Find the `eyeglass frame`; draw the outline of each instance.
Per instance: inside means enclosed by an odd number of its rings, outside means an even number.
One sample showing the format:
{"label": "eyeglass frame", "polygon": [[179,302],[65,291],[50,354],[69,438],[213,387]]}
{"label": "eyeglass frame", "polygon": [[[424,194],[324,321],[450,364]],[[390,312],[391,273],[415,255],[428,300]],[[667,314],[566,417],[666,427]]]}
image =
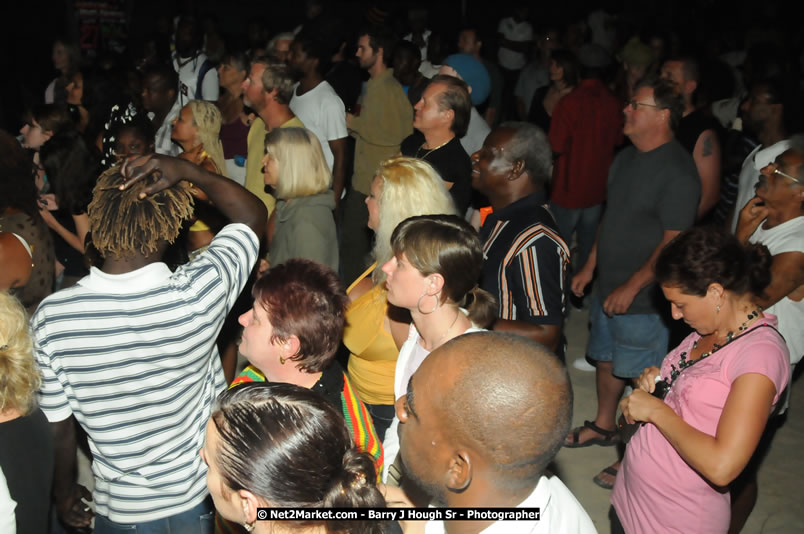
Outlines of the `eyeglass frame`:
{"label": "eyeglass frame", "polygon": [[774,174],[778,174],[786,178],[790,179],[794,182],[800,185],[803,185],[801,180],[790,175],[784,172],[779,170],[777,165],[773,172]]}
{"label": "eyeglass frame", "polygon": [[642,106],[651,107],[659,109],[667,109],[655,104],[650,104],[636,101],[635,99],[630,99],[627,103],[630,108],[634,111],[638,111],[638,106]]}

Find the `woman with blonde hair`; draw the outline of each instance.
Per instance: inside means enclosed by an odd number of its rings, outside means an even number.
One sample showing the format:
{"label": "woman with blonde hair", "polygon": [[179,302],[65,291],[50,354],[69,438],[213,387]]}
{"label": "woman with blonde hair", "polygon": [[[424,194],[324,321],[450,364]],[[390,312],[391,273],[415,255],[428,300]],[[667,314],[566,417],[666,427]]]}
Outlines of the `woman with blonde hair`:
{"label": "woman with blonde hair", "polygon": [[[171,139],[178,143],[184,151],[179,157],[200,166],[206,170],[227,177],[222,145],[219,138],[222,121],[221,113],[213,103],[200,100],[192,100],[182,108],[173,122]],[[187,247],[192,256],[204,250],[210,243],[216,232],[224,223],[201,191],[193,188],[191,193],[200,202],[196,202],[196,219],[189,230]]]}
{"label": "woman with blonde hair", "polygon": [[271,266],[277,265],[291,258],[304,258],[316,261],[338,271],[338,248],[334,217],[335,199],[331,188],[332,176],[317,137],[307,129],[291,127],[274,129],[265,136],[265,155],[262,162],[264,167],[264,182],[273,188],[277,199],[276,207],[272,215],[273,231],[269,233],[269,257]]}
{"label": "woman with blonde hair", "polygon": [[388,306],[385,283],[386,275],[380,267],[392,257],[391,235],[398,224],[410,216],[432,214],[457,214],[453,201],[440,176],[430,164],[422,160],[400,156],[381,162],[366,201],[369,213],[368,227],[375,231],[375,241],[372,255],[374,262],[347,290],[350,302],[343,342],[350,352],[348,372],[353,384],[372,415],[376,431],[382,440],[394,416],[393,380],[399,349],[408,337],[410,318],[406,311]]}
{"label": "woman with blonde hair", "polygon": [[0,469],[5,475],[10,495],[17,504],[15,512],[17,532],[47,532],[49,525],[47,510],[50,506],[51,481],[54,450],[48,422],[36,403],[36,393],[41,382],[39,370],[34,360],[33,347],[26,315],[20,302],[4,292],[0,292]]}

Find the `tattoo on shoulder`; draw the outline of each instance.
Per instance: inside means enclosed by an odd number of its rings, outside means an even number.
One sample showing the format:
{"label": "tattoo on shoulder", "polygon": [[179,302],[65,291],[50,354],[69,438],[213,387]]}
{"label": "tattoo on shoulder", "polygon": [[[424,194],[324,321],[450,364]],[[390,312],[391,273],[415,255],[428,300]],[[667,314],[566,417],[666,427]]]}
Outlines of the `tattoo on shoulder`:
{"label": "tattoo on shoulder", "polygon": [[711,134],[707,134],[703,140],[702,155],[705,157],[712,155],[713,151],[713,143]]}

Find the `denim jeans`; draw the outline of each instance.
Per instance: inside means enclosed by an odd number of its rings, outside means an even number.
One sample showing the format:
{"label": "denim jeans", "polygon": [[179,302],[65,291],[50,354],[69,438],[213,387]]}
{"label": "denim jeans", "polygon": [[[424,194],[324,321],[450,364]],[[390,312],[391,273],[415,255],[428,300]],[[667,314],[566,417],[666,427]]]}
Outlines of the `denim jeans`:
{"label": "denim jeans", "polygon": [[126,524],[116,523],[101,515],[96,515],[94,532],[96,534],[213,534],[215,525],[215,518],[214,507],[209,496],[203,502],[188,510],[175,515],[160,519],[141,523]]}
{"label": "denim jeans", "polygon": [[551,203],[550,209],[556,221],[560,234],[570,248],[573,232],[577,232],[577,252],[572,262],[573,266],[573,272],[577,272],[583,267],[594,244],[597,228],[602,212],[602,205],[575,209],[567,208]]}

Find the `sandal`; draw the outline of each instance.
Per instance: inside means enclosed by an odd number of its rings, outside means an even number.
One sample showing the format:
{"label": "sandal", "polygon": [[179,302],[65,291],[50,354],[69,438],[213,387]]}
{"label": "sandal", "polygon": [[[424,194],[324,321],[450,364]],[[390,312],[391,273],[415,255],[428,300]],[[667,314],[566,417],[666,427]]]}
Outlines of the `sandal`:
{"label": "sandal", "polygon": [[613,465],[604,469],[597,475],[593,478],[593,482],[600,487],[604,489],[610,490],[614,488],[614,483],[611,483],[604,479],[601,475],[608,475],[616,478],[618,474],[618,468]]}
{"label": "sandal", "polygon": [[[611,446],[616,445],[619,441],[618,430],[606,430],[599,427],[593,422],[586,420],[584,425],[574,428],[571,433],[573,441],[568,443],[566,442],[562,445],[567,448],[581,448],[594,445],[607,446]],[[579,438],[580,432],[587,427],[603,437],[589,439],[583,442],[579,442]]]}

